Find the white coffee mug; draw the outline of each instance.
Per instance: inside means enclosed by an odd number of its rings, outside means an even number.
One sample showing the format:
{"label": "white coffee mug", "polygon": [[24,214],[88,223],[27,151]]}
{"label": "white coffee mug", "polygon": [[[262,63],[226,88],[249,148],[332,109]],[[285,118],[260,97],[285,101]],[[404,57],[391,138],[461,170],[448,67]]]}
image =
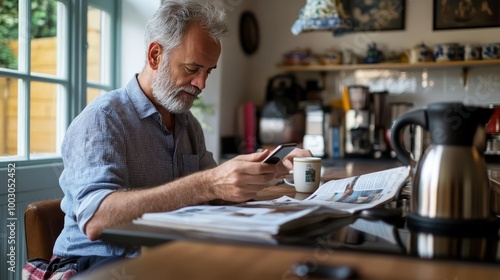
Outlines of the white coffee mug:
{"label": "white coffee mug", "polygon": [[321,158],[317,157],[295,157],[293,161],[293,171],[290,172],[293,174],[293,183],[285,179],[285,183],[294,186],[297,192],[306,193],[311,193],[317,190],[320,184],[321,176],[321,168],[322,162]]}

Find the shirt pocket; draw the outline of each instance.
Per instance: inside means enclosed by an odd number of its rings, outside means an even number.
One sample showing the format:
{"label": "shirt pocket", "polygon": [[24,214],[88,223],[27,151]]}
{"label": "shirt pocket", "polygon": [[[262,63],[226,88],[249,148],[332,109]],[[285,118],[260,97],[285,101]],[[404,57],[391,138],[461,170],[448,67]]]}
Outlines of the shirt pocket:
{"label": "shirt pocket", "polygon": [[181,172],[180,177],[185,176],[196,172],[199,171],[199,155],[195,154],[196,155],[188,155],[184,154],[186,155],[182,155],[182,161],[180,164],[180,168],[179,168]]}

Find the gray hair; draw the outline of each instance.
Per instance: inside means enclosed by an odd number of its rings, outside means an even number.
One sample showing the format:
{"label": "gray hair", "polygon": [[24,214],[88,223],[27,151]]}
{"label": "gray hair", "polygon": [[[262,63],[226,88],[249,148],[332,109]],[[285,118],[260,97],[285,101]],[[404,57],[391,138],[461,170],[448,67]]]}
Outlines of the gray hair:
{"label": "gray hair", "polygon": [[146,26],[145,40],[146,44],[146,49],[151,42],[156,41],[162,46],[168,60],[172,50],[179,46],[188,26],[195,22],[200,23],[202,27],[208,31],[210,37],[220,42],[221,39],[229,30],[225,12],[222,8],[218,8],[208,3],[203,4],[189,0],[168,0],[163,2],[159,8],[148,22]]}

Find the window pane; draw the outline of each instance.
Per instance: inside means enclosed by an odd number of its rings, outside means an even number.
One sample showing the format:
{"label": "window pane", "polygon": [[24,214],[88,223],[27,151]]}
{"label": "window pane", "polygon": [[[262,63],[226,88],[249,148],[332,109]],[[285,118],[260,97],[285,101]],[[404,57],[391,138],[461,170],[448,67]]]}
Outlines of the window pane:
{"label": "window pane", "polygon": [[0,68],[17,69],[18,67],[17,59],[18,51],[18,24],[19,20],[18,13],[19,10],[17,1],[0,1]]}
{"label": "window pane", "polygon": [[87,52],[87,79],[90,81],[97,82],[103,84],[109,84],[110,80],[109,78],[110,54],[109,42],[110,38],[110,25],[109,14],[102,10],[89,5],[88,14],[87,41],[88,45]]}
{"label": "window pane", "polygon": [[18,113],[18,79],[0,77],[0,149],[0,156],[12,156],[18,154]]}
{"label": "window pane", "polygon": [[101,58],[100,55],[101,38],[100,37],[101,19],[101,15],[102,11],[96,8],[90,6],[88,10],[88,18],[87,39],[88,43],[87,54],[87,76],[88,80],[96,81],[100,81],[100,69],[99,67]]}
{"label": "window pane", "polygon": [[99,95],[104,93],[104,91],[98,89],[94,89],[89,87],[87,90],[87,104],[88,104],[94,100],[95,98],[99,96]]}
{"label": "window pane", "polygon": [[30,154],[44,155],[56,153],[57,135],[57,95],[57,85],[48,83],[36,82],[31,82],[30,117]]}
{"label": "window pane", "polygon": [[38,0],[34,1],[31,1],[31,35],[32,39],[31,44],[31,70],[32,72],[56,75],[57,73],[57,59],[61,56],[58,56],[58,51],[62,51],[62,48],[58,46],[57,33],[57,0]]}

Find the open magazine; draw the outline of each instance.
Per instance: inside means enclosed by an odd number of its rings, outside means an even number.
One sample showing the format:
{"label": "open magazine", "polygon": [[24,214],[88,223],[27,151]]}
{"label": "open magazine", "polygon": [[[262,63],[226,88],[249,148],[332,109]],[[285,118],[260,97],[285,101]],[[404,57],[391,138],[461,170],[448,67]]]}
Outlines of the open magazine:
{"label": "open magazine", "polygon": [[236,238],[269,239],[298,229],[304,226],[320,222],[328,218],[345,217],[362,210],[372,208],[390,201],[395,198],[408,178],[410,167],[398,167],[381,171],[343,179],[329,181],[323,184],[313,193],[303,200],[299,200],[285,196],[277,199],[264,201],[252,201],[236,205],[212,206],[207,205],[191,206],[168,212],[152,213],[147,213],[133,223],[164,227],[177,230],[186,230],[202,232],[230,238]]}

